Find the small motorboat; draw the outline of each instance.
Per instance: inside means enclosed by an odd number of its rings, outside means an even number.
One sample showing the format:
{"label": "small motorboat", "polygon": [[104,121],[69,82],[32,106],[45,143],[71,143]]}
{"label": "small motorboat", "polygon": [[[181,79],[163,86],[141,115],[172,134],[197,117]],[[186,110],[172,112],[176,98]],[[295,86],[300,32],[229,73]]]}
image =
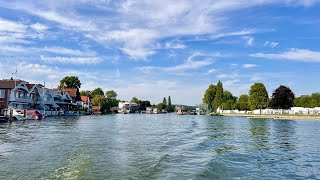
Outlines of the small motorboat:
{"label": "small motorboat", "polygon": [[61,115],[64,116],[69,117],[73,117],[80,116],[80,114],[76,111],[66,111]]}

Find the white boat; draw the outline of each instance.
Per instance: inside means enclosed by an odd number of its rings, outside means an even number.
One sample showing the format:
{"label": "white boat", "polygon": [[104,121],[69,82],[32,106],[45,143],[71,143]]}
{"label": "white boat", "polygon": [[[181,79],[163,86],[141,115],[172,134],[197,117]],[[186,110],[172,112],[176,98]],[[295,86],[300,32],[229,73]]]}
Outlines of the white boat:
{"label": "white boat", "polygon": [[12,116],[11,117],[16,119],[17,120],[28,120],[33,119],[35,118],[31,115],[26,113],[27,114],[24,114],[24,110],[17,109],[11,108],[12,109],[8,109],[7,114],[8,117]]}

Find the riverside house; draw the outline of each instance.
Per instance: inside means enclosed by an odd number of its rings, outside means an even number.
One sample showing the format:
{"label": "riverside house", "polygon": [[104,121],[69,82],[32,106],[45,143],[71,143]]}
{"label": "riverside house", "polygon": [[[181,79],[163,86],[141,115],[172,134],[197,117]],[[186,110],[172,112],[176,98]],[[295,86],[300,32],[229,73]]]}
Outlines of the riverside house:
{"label": "riverside house", "polygon": [[18,84],[14,84],[17,85],[12,89],[11,90],[9,96],[9,102],[8,107],[11,107],[19,109],[29,109],[32,102],[32,101],[30,98],[29,93],[28,82],[24,81],[23,81]]}
{"label": "riverside house", "polygon": [[88,113],[90,113],[92,110],[92,104],[90,98],[87,96],[81,96],[81,101],[82,101],[81,105],[82,109],[86,111]]}
{"label": "riverside house", "polygon": [[9,106],[9,101],[10,91],[16,87],[16,85],[21,83],[23,81],[18,79],[17,80],[11,79],[3,79],[5,80],[0,80],[0,114],[2,114],[4,109]]}
{"label": "riverside house", "polygon": [[27,109],[47,110],[45,111],[54,110],[61,110],[59,109],[68,110],[71,108],[80,107],[82,102],[80,97],[80,102],[79,104],[77,93],[78,95],[78,89],[66,89],[62,91],[55,89],[49,89],[40,84],[30,84],[27,82],[19,79],[13,80],[15,79],[6,79],[4,80],[0,80],[0,113],[3,114],[3,110],[6,108],[24,109],[29,110]]}

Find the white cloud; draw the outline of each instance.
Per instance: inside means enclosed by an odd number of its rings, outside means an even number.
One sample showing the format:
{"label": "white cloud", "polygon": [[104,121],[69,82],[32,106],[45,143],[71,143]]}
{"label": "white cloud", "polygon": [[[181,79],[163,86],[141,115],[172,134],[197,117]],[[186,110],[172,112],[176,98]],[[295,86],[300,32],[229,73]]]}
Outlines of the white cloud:
{"label": "white cloud", "polygon": [[2,45],[0,51],[5,53],[14,52],[28,52],[32,51],[38,53],[44,53],[46,52],[56,54],[70,55],[77,56],[86,56],[95,55],[95,52],[89,51],[85,51],[60,47],[55,46],[51,47],[46,47],[48,46],[42,47],[27,47],[16,45]]}
{"label": "white cloud", "polygon": [[239,74],[235,73],[225,73],[217,75],[217,78],[226,79],[234,79],[239,77]]}
{"label": "white cloud", "polygon": [[211,39],[216,39],[224,37],[235,36],[241,36],[254,34],[258,32],[258,30],[254,29],[242,29],[244,30],[230,32],[226,33],[225,32],[210,36]]}
{"label": "white cloud", "polygon": [[214,73],[218,70],[214,69],[209,69],[207,73],[210,74]]}
{"label": "white cloud", "polygon": [[91,51],[84,51],[73,49],[72,49],[61,47],[52,46],[54,47],[47,47],[47,46],[43,48],[35,48],[37,51],[42,52],[47,52],[56,54],[60,54],[76,56],[86,56],[95,55],[95,53]]}
{"label": "white cloud", "polygon": [[40,23],[34,23],[36,24],[32,24],[30,27],[35,30],[39,32],[42,32],[47,30],[48,29],[50,28],[45,25]]}
{"label": "white cloud", "polygon": [[319,63],[320,61],[320,52],[318,51],[314,51],[306,49],[301,49],[293,48],[285,52],[273,54],[264,53],[260,53],[250,54],[251,57],[254,57],[268,59],[291,60],[294,61],[310,62],[314,62]]}
{"label": "white cloud", "polygon": [[165,48],[170,49],[183,49],[187,48],[187,46],[181,43],[178,43],[168,42],[166,43],[165,44]]}
{"label": "white cloud", "polygon": [[246,68],[250,68],[257,67],[259,65],[253,64],[243,64],[242,67]]}
{"label": "white cloud", "polygon": [[40,56],[41,60],[45,61],[45,62],[54,64],[58,63],[69,64],[96,64],[101,62],[103,60],[99,57],[62,57],[56,56],[58,57],[52,57]]}
{"label": "white cloud", "polygon": [[103,35],[99,37],[98,37],[102,43],[107,42],[114,42],[114,41],[119,43],[121,44],[115,45],[122,51],[127,54],[134,59],[145,59],[146,57],[151,55],[155,53],[155,51],[149,46],[147,45],[155,43],[154,42],[154,40],[157,36],[157,32],[155,31],[150,30],[146,29],[129,29],[131,30],[112,31],[108,32]]}
{"label": "white cloud", "polygon": [[259,75],[255,75],[257,74],[253,75],[250,77],[250,81],[255,82],[263,80],[261,79],[263,78]]}
{"label": "white cloud", "polygon": [[[230,29],[228,23],[230,12],[261,5],[276,4],[308,6],[314,5],[318,1],[314,0],[287,0],[283,1],[273,0],[251,0],[245,1],[231,0],[225,1],[221,0],[200,2],[197,0],[181,0],[177,1],[173,0],[137,1],[132,0],[118,1],[89,1],[85,0],[79,1],[72,0],[63,3],[51,0],[45,1],[33,1],[33,3],[23,1],[14,0],[0,3],[1,6],[10,9],[21,10],[38,17],[55,23],[64,30],[69,30],[72,32],[82,33],[82,35],[101,44],[106,48],[115,48],[120,50],[135,60],[145,59],[156,53],[157,47],[156,45],[160,40],[177,36],[198,36],[196,37],[206,36],[211,38],[218,38],[228,36],[240,36],[253,34],[257,31],[253,29],[247,29],[227,33]],[[77,7],[85,7],[99,9],[101,13],[90,16],[77,11]],[[11,30],[18,31],[23,31],[24,25],[9,24]],[[35,23],[32,27],[39,30],[47,28]],[[183,44],[179,44],[175,46],[169,45],[167,47],[184,48]],[[252,45],[253,41],[252,37],[246,39],[248,45]]]}
{"label": "white cloud", "polygon": [[274,42],[266,41],[264,44],[264,46],[274,48],[280,44],[278,42]]}
{"label": "white cloud", "polygon": [[22,23],[15,22],[13,21],[7,20],[0,18],[0,32],[7,32],[20,33],[24,33],[26,31],[27,27],[27,26]]}
{"label": "white cloud", "polygon": [[245,43],[249,46],[252,46],[254,41],[254,38],[250,36],[244,36],[243,39],[247,42]]}
{"label": "white cloud", "polygon": [[[142,71],[146,73],[150,73],[154,71],[159,71],[171,73],[180,73],[184,72],[188,70],[197,69],[208,66],[214,63],[211,56],[206,55],[199,52],[196,52],[189,56],[185,63],[180,64],[175,66],[166,67],[152,66],[145,66],[137,68],[137,70]],[[204,59],[200,60],[195,60],[196,57],[201,57]]]}
{"label": "white cloud", "polygon": [[12,45],[10,46],[6,45],[1,45],[0,48],[0,52],[3,53],[10,53],[8,52],[17,53],[26,52],[26,48],[22,47],[24,46]]}

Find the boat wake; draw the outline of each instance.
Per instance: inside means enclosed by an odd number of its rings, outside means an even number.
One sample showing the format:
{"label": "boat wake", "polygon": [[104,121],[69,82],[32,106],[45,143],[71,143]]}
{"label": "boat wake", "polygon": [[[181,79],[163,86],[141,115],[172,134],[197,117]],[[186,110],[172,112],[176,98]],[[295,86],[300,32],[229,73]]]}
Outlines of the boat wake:
{"label": "boat wake", "polygon": [[80,154],[75,157],[76,158],[68,159],[69,162],[66,165],[55,170],[53,174],[48,178],[50,179],[62,179],[66,180],[81,179],[86,174],[88,167],[90,164],[90,155]]}

